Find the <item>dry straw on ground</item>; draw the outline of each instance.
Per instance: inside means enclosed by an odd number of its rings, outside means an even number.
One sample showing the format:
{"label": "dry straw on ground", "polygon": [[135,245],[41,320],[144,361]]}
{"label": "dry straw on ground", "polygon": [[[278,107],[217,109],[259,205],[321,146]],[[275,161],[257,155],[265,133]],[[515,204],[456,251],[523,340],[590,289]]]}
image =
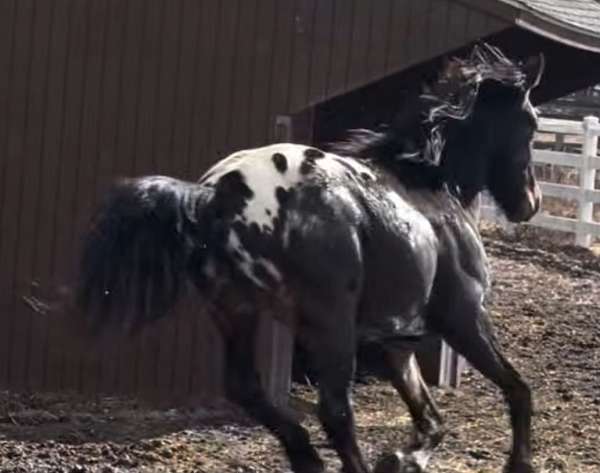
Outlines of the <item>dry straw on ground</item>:
{"label": "dry straw on ground", "polygon": [[[521,243],[499,233],[487,231],[486,242],[495,274],[490,307],[503,348],[533,387],[536,402],[535,429],[536,462],[541,473],[598,473],[600,469],[600,276],[600,258],[587,250],[542,243],[537,234]],[[284,458],[274,440],[261,428],[225,411],[204,412],[154,411],[142,407],[131,401],[107,399],[94,403],[72,397],[40,395],[20,396],[3,393],[0,397],[0,472],[184,472],[213,473],[236,472],[275,473],[288,471]],[[476,373],[468,371],[460,390],[435,390],[435,396],[447,421],[449,433],[432,461],[430,472],[467,473],[500,472],[509,446],[510,436],[504,405],[498,390]],[[368,457],[372,462],[382,450],[402,445],[410,429],[410,420],[402,403],[389,385],[374,381],[356,387],[354,395],[360,440]],[[305,421],[333,473],[339,466],[333,452],[328,448],[313,416],[307,415]],[[314,391],[305,387],[295,387],[295,396],[307,403],[314,401]]]}

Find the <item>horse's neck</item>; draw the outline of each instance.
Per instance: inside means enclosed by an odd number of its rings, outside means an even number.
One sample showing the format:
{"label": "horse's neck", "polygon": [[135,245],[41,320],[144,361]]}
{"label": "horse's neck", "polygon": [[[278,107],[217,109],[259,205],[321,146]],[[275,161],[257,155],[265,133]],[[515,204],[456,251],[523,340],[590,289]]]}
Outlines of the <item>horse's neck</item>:
{"label": "horse's neck", "polygon": [[480,193],[485,190],[488,172],[487,167],[490,151],[488,142],[477,135],[477,130],[473,129],[472,122],[450,122],[447,128],[446,141],[441,157],[441,167],[444,178],[449,188],[461,202],[463,207],[476,215],[479,209]]}

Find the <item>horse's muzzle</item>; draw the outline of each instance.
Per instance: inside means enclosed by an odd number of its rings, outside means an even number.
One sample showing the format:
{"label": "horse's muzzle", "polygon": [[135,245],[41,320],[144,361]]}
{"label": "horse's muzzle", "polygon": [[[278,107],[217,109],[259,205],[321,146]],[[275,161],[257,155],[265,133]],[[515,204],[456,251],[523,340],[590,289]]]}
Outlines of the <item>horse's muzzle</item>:
{"label": "horse's muzzle", "polygon": [[521,206],[519,208],[513,215],[506,215],[510,221],[515,223],[524,222],[531,220],[539,210],[541,208],[542,198],[542,194],[537,182],[534,181],[532,186],[528,187],[526,191],[526,196],[522,200]]}

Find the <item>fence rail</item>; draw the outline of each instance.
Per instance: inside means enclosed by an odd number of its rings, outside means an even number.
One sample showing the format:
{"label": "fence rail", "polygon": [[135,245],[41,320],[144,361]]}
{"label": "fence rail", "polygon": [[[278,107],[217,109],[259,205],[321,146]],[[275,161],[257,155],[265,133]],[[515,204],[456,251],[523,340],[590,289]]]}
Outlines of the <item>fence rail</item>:
{"label": "fence rail", "polygon": [[[550,215],[545,213],[538,214],[527,224],[575,234],[577,245],[589,247],[594,237],[600,237],[600,222],[594,221],[594,204],[600,204],[600,190],[595,189],[596,173],[600,166],[600,157],[598,157],[598,138],[600,134],[600,124],[597,117],[585,117],[582,122],[546,118],[540,120],[539,132],[544,133],[553,133],[557,135],[567,135],[583,137],[583,144],[581,153],[571,153],[542,149],[535,149],[533,160],[536,163],[573,167],[579,170],[579,186],[543,182],[539,183],[543,195],[566,199],[575,200],[578,204],[578,219]],[[480,213],[484,219],[506,224],[499,211],[491,202],[485,200]]]}

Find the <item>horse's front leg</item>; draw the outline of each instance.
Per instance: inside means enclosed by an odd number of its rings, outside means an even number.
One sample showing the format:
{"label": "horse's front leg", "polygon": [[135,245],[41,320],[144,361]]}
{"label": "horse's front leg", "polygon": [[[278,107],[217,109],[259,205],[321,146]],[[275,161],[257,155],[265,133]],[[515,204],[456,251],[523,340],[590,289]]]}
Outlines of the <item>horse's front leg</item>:
{"label": "horse's front leg", "polygon": [[413,351],[386,347],[388,362],[392,372],[391,381],[409,409],[414,425],[413,437],[409,445],[402,450],[393,454],[383,456],[377,463],[374,473],[413,473],[425,471],[429,459],[435,447],[440,443],[444,434],[443,421],[423,379]]}
{"label": "horse's front leg", "polygon": [[457,311],[439,320],[439,329],[448,343],[459,353],[463,355],[472,366],[501,389],[509,407],[513,438],[511,454],[505,469],[505,473],[533,473],[531,443],[531,431],[532,401],[530,388],[520,375],[500,351],[494,335],[490,319],[487,313],[479,302],[465,307],[463,311]]}

